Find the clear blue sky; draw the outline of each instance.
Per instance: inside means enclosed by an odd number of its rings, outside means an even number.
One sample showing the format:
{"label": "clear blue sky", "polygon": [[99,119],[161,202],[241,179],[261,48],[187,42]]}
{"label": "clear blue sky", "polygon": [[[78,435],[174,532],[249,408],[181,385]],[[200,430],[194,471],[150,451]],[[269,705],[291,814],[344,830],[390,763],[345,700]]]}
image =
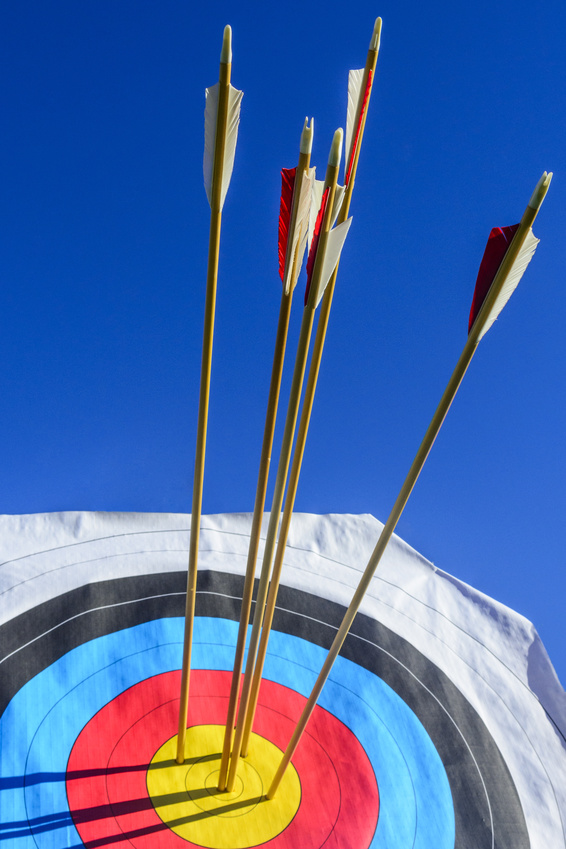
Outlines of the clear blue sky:
{"label": "clear blue sky", "polygon": [[[304,115],[315,116],[314,160],[323,172],[333,131],[345,121],[347,70],[363,66],[374,18],[383,17],[382,46],[351,211],[354,219],[341,264],[296,508],[312,512],[369,512],[384,521],[464,343],[476,273],[490,227],[517,223],[543,169],[556,174],[534,229],[542,242],[516,294],[482,343],[398,528],[400,535],[439,566],[527,615],[540,631],[562,680],[566,681],[564,518],[566,514],[564,373],[566,177],[565,59],[566,5],[558,0],[423,4],[414,2],[285,4],[128,0],[21,0],[4,4],[0,16],[1,93],[0,362],[0,512],[13,513],[65,510],[190,511],[209,215],[202,179],[204,87],[216,83],[223,26],[233,25],[233,84],[245,91],[235,170],[224,213],[204,503],[205,512],[250,511],[253,501],[280,293],[276,245],[281,167],[293,167]],[[293,353],[302,309],[296,297],[289,351]]]}

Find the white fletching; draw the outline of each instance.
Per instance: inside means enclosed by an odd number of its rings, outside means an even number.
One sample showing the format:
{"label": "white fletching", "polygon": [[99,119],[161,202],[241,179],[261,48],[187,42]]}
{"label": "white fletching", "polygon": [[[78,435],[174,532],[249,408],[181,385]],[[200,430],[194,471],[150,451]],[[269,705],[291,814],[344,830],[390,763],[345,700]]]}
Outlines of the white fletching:
{"label": "white fletching", "polygon": [[[306,246],[309,229],[309,221],[315,176],[316,171],[314,167],[303,173],[297,203],[297,211],[294,230],[290,236],[291,240],[290,253],[291,260],[287,266],[286,273],[283,283],[285,294],[287,294],[296,287]],[[291,278],[294,266],[295,272],[292,280]]]}
{"label": "white fletching", "polygon": [[312,241],[317,217],[321,205],[324,185],[324,181],[317,180],[315,179],[312,186],[312,195],[309,218],[308,239],[308,243],[309,251]]}
{"label": "white fletching", "polygon": [[350,70],[348,81],[348,98],[346,132],[345,167],[347,171],[350,160],[352,151],[352,147],[355,140],[356,120],[360,103],[364,69]]}
{"label": "white fletching", "polygon": [[[324,181],[314,180],[313,185],[309,222],[308,239],[309,251],[313,236],[316,222],[322,200],[324,185]],[[330,227],[334,226],[341,207],[345,192],[345,186],[337,185],[336,187]]]}
{"label": "white fletching", "polygon": [[540,240],[534,236],[532,230],[529,230],[522,247],[508,273],[502,288],[493,305],[490,312],[478,337],[478,341],[482,339],[485,334],[490,328],[497,318],[516,288],[533,256],[537,246]]}
{"label": "white fletching", "polygon": [[339,261],[342,249],[352,221],[351,217],[328,233],[325,256],[317,294],[315,307],[317,307],[321,300],[327,285]]}
{"label": "white fletching", "polygon": [[331,226],[334,226],[334,222],[335,223],[341,208],[345,193],[345,186],[337,185],[335,190],[334,203],[331,222]]}
{"label": "white fletching", "polygon": [[[240,111],[243,92],[229,85],[227,120],[225,144],[222,172],[222,182],[220,208],[222,210],[232,174],[240,119]],[[209,204],[211,204],[217,121],[219,83],[206,91],[205,124],[205,145],[203,163],[204,184]]]}

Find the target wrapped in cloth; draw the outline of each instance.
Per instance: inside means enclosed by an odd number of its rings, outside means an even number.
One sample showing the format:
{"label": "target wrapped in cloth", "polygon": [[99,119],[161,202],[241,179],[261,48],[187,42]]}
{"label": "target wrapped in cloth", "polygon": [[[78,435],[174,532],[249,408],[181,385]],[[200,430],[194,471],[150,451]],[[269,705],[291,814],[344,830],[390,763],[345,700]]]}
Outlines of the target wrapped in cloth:
{"label": "target wrapped in cloth", "polygon": [[564,845],[565,786],[564,695],[535,629],[525,619],[433,566],[396,536],[392,539],[276,798],[267,801],[266,791],[382,525],[370,516],[295,514],[251,743],[232,794],[218,793],[217,780],[251,520],[247,514],[203,517],[186,762],[180,766],[174,759],[189,531],[185,515],[63,513],[3,517],[0,577],[1,818],[0,841],[6,849],[114,846],[231,849],[235,847],[459,847],[539,847]]}

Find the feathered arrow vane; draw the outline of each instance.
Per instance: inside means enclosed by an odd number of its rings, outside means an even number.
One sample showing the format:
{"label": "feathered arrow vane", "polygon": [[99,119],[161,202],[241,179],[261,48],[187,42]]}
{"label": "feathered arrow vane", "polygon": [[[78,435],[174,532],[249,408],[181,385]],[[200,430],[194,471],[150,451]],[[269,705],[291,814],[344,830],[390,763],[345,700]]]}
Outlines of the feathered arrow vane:
{"label": "feathered arrow vane", "polygon": [[[307,263],[307,281],[305,293],[305,306],[310,302],[316,308],[320,302],[330,279],[339,262],[340,256],[352,219],[348,219],[337,226],[333,227],[343,202],[344,188],[336,185],[331,192],[331,185],[321,183],[322,192],[319,188],[316,180],[313,194],[317,199],[320,190],[320,200],[314,224],[310,229],[310,245]],[[335,134],[329,160],[329,166],[339,167],[342,149],[343,132],[340,128]]]}
{"label": "feathered arrow vane", "polygon": [[[380,44],[382,19],[377,17],[368,51],[368,57],[364,68],[349,71],[348,84],[344,173],[344,186],[337,185],[333,208],[332,227],[336,221],[341,210],[346,192],[350,186],[348,194],[351,195],[363,133],[374,77],[376,62]],[[313,197],[309,228],[309,249],[313,239],[318,211],[321,207],[324,181],[315,181],[313,188]],[[346,209],[341,217],[342,222],[347,218],[348,210]]]}
{"label": "feathered arrow vane", "polygon": [[225,29],[221,54],[219,82],[214,86],[206,90],[205,125],[205,144],[203,162],[204,185],[210,206],[222,210],[233,170],[243,92],[233,87],[230,83],[232,57],[231,42],[231,29],[228,25]]}
{"label": "feathered arrow vane", "polygon": [[205,125],[204,176],[205,187],[211,210],[204,326],[198,418],[193,487],[187,588],[178,734],[176,759],[179,764],[184,762],[192,644],[195,608],[199,542],[210,384],[222,209],[232,173],[239,121],[242,93],[230,85],[232,57],[230,26],[225,26],[220,61],[219,82],[206,92]]}
{"label": "feathered arrow vane", "polygon": [[345,173],[344,182],[347,187],[355,174],[355,165],[359,152],[375,70],[375,62],[370,60],[379,53],[382,23],[381,18],[377,18],[374,27],[368,53],[368,61],[363,69],[349,71],[348,83],[348,100],[346,130],[345,161]]}
{"label": "feathered arrow vane", "polygon": [[544,172],[536,187],[519,225],[515,227],[492,231],[480,268],[470,319],[470,329],[467,342],[417,453],[348,608],[298,722],[267,794],[267,798],[272,799],[297,747],[325,683],[346,637],[404,508],[421,471],[480,340],[495,320],[516,287],[530,260],[537,242],[532,233],[531,227],[548,189],[553,174]]}
{"label": "feathered arrow vane", "polygon": [[479,342],[492,325],[508,301],[517,286],[533,256],[539,241],[533,234],[531,227],[552,179],[552,173],[543,172],[520,223],[512,226],[492,229],[484,253],[478,274],[469,319],[469,335]]}
{"label": "feathered arrow vane", "polygon": [[[301,268],[309,231],[309,222],[315,179],[315,168],[301,167],[301,163],[294,169],[282,169],[282,185],[280,205],[278,250],[279,254],[279,271],[286,295],[295,288]],[[313,122],[308,127],[308,119],[305,119],[301,141],[300,154],[310,154],[312,148]]]}

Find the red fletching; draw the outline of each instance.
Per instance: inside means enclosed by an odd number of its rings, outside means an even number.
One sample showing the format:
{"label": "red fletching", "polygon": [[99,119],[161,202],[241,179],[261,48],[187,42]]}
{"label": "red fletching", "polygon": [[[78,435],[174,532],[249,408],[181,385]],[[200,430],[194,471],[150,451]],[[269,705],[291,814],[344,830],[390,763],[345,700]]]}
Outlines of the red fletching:
{"label": "red fletching", "polygon": [[354,141],[352,145],[350,159],[344,181],[346,186],[348,185],[350,178],[356,151],[358,145],[361,129],[363,116],[366,110],[372,83],[372,70],[370,69],[368,74],[368,78],[363,98],[362,106],[359,114],[357,126],[355,130]]}
{"label": "red fletching", "polygon": [[490,233],[478,273],[469,319],[468,334],[475,321],[508,248],[520,224],[499,228],[493,228]]}
{"label": "red fletching", "polygon": [[291,169],[282,169],[281,173],[282,177],[282,184],[280,205],[278,250],[279,256],[279,271],[281,279],[284,279],[285,264],[289,234],[289,230],[293,195],[296,173],[296,168]]}
{"label": "red fletching", "polygon": [[305,307],[307,305],[311,281],[319,240],[320,233],[325,213],[329,192],[329,187],[327,187],[323,194],[319,211],[317,215],[306,268],[307,276],[307,281],[305,295]]}

